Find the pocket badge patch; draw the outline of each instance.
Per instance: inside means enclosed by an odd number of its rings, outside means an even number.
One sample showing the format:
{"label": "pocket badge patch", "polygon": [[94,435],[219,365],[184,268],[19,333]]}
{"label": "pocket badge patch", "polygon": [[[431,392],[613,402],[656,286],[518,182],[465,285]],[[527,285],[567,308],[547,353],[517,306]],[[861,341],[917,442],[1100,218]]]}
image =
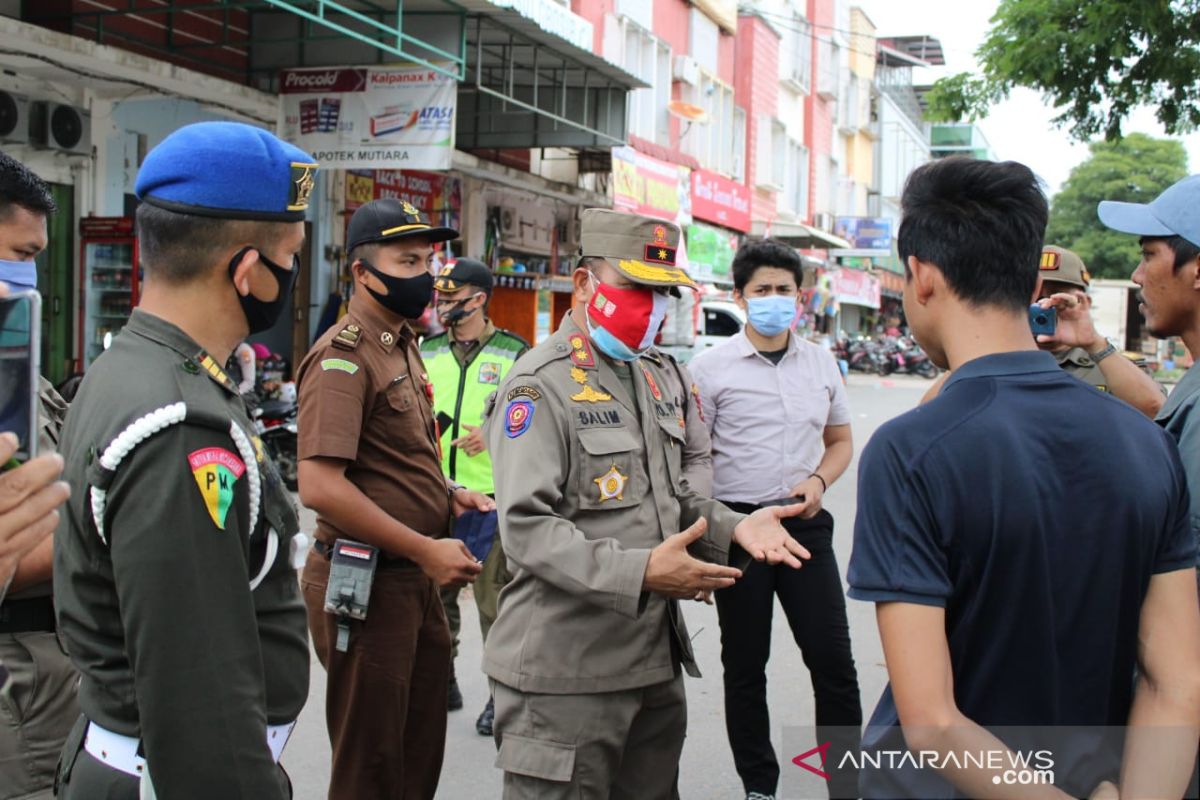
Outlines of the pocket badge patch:
{"label": "pocket badge patch", "polygon": [[500,383],[500,364],[491,362],[481,363],[478,380],[480,384],[497,385]]}
{"label": "pocket badge patch", "polygon": [[621,475],[614,463],[606,473],[593,481],[598,486],[600,503],[610,500],[622,500],[624,488],[628,480],[627,476]]}
{"label": "pocket badge patch", "polygon": [[522,435],[529,429],[535,409],[533,401],[523,398],[509,401],[506,412],[505,433],[508,438],[514,439]]}
{"label": "pocket badge patch", "polygon": [[228,512],[233,502],[235,485],[245,472],[245,465],[239,458],[229,451],[222,448],[212,447],[195,451],[188,456],[188,462],[211,518],[218,529],[225,530],[225,524]]}

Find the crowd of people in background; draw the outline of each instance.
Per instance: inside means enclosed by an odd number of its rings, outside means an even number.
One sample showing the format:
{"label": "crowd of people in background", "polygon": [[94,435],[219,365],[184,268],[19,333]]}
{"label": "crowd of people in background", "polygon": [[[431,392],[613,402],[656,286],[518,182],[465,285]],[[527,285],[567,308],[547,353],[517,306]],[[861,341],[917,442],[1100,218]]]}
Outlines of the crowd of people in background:
{"label": "crowd of people in background", "polygon": [[[667,798],[678,796],[678,767],[688,723],[683,674],[700,675],[685,622],[685,601],[715,602],[720,624],[726,731],[747,800],[772,800],[781,780],[771,725],[810,722],[767,711],[766,676],[776,598],[810,674],[831,797],[1021,797],[1031,792],[953,754],[1053,747],[1056,779],[1039,797],[1184,797],[1200,740],[1200,607],[1196,574],[1200,528],[1200,372],[1193,368],[1169,395],[1095,331],[1085,265],[1072,252],[1043,243],[1049,208],[1035,176],[1024,165],[952,157],[917,168],[905,186],[897,249],[905,267],[904,319],[932,363],[947,371],[918,406],[881,427],[861,453],[848,596],[874,604],[890,680],[866,727],[826,492],[844,477],[855,452],[844,375],[834,354],[795,332],[804,274],[796,250],[770,239],[744,244],[733,261],[734,299],[748,319],[742,331],[683,365],[654,346],[670,297],[696,287],[678,261],[680,228],[662,220],[601,209],[583,211],[572,309],[536,347],[490,321],[491,269],[465,256],[433,271],[434,246],[458,238],[405,201],[373,200],[349,219],[346,263],[354,289],[345,315],[323,333],[297,368],[299,500],[318,515],[311,542],[245,403],[258,358],[245,339],[272,326],[289,304],[316,162],[268,132],[232,122],[182,127],[148,154],[137,176],[137,229],[146,278],[142,303],[67,404],[42,385],[41,456],[0,473],[0,580],[11,587],[0,608],[0,793],[6,797],[290,798],[293,787],[278,761],[308,697],[310,643],[327,675],[324,708],[332,755],[330,799],[433,798],[443,767],[448,712],[464,705],[455,666],[461,587],[474,583],[490,693],[475,728],[495,741],[504,797]],[[1138,238],[1143,257],[1133,273],[1150,333],[1178,337],[1200,355],[1200,175],[1175,184],[1151,204],[1101,203],[1103,223]],[[37,289],[28,267],[46,243],[46,217],[56,212],[43,182],[0,153],[0,292]],[[881,769],[866,752],[919,750],[922,764]],[[420,341],[411,323],[432,305],[445,332]],[[1031,332],[1030,305],[1056,313],[1054,332]],[[241,177],[236,192],[209,169],[218,160]],[[0,465],[9,462],[19,442],[0,434]]]}

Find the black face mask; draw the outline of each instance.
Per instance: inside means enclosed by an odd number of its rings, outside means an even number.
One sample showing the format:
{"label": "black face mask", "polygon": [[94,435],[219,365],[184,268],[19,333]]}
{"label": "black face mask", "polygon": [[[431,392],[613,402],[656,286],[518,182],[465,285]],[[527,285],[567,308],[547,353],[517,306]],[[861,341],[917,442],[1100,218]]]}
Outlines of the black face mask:
{"label": "black face mask", "polygon": [[428,272],[409,278],[400,278],[382,273],[364,258],[359,261],[367,271],[379,279],[387,290],[387,294],[381,294],[367,286],[367,290],[382,306],[407,319],[418,319],[431,302],[433,294],[434,276]]}
{"label": "black face mask", "polygon": [[238,298],[249,327],[250,335],[271,329],[276,323],[291,300],[292,290],[299,266],[299,257],[295,255],[291,271],[274,263],[268,259],[259,247],[245,247],[234,256],[229,265],[229,271],[232,278],[240,261],[249,250],[256,250],[259,261],[268,268],[277,282],[278,292],[274,300],[268,301],[259,300],[252,292],[244,297],[238,292]]}
{"label": "black face mask", "polygon": [[439,314],[439,319],[444,326],[449,327],[453,327],[458,325],[468,317],[481,310],[483,306],[468,310],[462,307],[479,295],[478,294],[463,299],[456,302],[452,310]]}

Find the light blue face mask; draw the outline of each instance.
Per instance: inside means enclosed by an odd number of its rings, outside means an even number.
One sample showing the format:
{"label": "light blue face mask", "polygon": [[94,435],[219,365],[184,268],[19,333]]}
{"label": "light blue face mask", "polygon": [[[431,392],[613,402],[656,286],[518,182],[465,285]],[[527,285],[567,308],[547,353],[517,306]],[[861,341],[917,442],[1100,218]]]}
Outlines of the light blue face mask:
{"label": "light blue face mask", "polygon": [[604,328],[594,325],[588,317],[586,322],[590,338],[598,349],[613,360],[625,362],[630,362],[638,358],[642,354],[635,351]]}
{"label": "light blue face mask", "polygon": [[747,298],[749,322],[759,334],[768,337],[773,337],[789,329],[797,313],[796,296],[772,295],[765,297]]}
{"label": "light blue face mask", "polygon": [[8,285],[11,292],[37,290],[37,272],[36,261],[18,261],[0,260],[0,281]]}

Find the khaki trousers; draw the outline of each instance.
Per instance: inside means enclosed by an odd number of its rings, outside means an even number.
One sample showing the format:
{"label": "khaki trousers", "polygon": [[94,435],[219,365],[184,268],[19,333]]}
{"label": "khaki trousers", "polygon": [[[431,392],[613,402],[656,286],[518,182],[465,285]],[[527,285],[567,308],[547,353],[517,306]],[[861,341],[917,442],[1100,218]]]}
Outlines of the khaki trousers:
{"label": "khaki trousers", "polygon": [[496,710],[494,733],[499,749],[496,766],[504,771],[503,798],[509,800],[678,800],[678,767],[687,725],[686,701],[682,674],[674,679],[646,687],[622,691],[579,695],[532,694],[520,692],[496,681],[491,681]]}
{"label": "khaki trousers", "polygon": [[51,799],[56,765],[65,741],[80,713],[77,700],[78,677],[55,632],[0,633],[0,660],[12,675],[10,693],[0,696],[0,799],[5,800],[47,800]]}

